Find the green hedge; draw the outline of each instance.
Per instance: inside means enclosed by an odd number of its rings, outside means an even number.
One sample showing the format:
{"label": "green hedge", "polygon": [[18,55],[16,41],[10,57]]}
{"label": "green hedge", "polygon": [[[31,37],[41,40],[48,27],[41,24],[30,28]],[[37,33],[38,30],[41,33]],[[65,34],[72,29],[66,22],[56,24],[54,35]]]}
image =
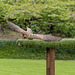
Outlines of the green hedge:
{"label": "green hedge", "polygon": [[46,58],[45,55],[45,48],[43,52],[41,52],[43,51],[39,49],[41,48],[35,48],[37,49],[33,48],[26,48],[25,46],[21,47],[23,46],[18,46],[16,43],[16,41],[1,41],[0,44],[0,58],[17,58],[22,59],[20,58],[25,59],[23,58],[28,59],[42,59]]}
{"label": "green hedge", "polygon": [[29,49],[29,47],[36,48],[54,48],[63,49],[61,48],[70,49],[75,49],[75,39],[65,39],[67,38],[60,40],[62,41],[54,42],[46,42],[41,40],[33,39],[35,40],[30,40],[20,39],[16,41],[18,42],[22,42],[22,44],[24,47],[28,47]]}
{"label": "green hedge", "polygon": [[[68,40],[64,39],[58,42],[46,42],[39,40],[17,40],[17,42],[15,41],[0,41],[0,58],[17,58],[22,59],[20,58],[25,59],[45,59],[46,57],[46,48],[55,48],[55,50],[56,54],[55,52],[56,59],[75,59],[75,39],[72,39]],[[21,45],[17,45],[17,44],[19,41],[23,43]]]}
{"label": "green hedge", "polygon": [[12,0],[14,1],[10,0],[1,0],[0,3],[0,22],[2,25],[3,26],[7,28],[8,28],[5,21],[7,19],[12,22],[19,26],[20,26],[24,29],[26,29],[26,27],[30,27],[34,32],[35,33],[50,34],[57,35],[55,36],[70,37],[75,37],[75,25],[74,25],[75,23],[74,18],[75,16],[71,16],[73,12],[74,15],[75,13],[75,1],[73,0],[64,1],[62,0],[35,0],[36,4],[31,0]]}

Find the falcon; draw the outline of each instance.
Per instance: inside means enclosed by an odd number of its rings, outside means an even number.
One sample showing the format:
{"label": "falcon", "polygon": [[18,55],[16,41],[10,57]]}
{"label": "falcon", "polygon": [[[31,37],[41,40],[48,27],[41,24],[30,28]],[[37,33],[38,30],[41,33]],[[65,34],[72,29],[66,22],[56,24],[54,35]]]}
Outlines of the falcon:
{"label": "falcon", "polygon": [[53,42],[59,41],[63,38],[62,37],[58,37],[50,35],[37,34],[33,34],[31,29],[27,27],[27,31],[26,31],[13,23],[7,20],[6,21],[7,25],[13,30],[15,30],[17,32],[27,36],[28,39],[38,39],[46,41],[50,42],[48,41]]}

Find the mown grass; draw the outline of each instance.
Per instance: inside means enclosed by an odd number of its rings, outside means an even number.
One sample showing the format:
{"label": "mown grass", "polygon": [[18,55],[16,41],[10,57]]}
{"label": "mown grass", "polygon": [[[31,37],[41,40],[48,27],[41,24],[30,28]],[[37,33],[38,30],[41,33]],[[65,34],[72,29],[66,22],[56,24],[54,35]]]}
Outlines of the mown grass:
{"label": "mown grass", "polygon": [[[0,75],[46,75],[46,61],[44,60],[33,60],[19,59],[0,59]],[[54,75],[74,75],[75,73],[75,61],[59,61],[61,60],[57,61],[56,59],[55,65],[55,69],[56,69],[55,73],[57,73]]]}

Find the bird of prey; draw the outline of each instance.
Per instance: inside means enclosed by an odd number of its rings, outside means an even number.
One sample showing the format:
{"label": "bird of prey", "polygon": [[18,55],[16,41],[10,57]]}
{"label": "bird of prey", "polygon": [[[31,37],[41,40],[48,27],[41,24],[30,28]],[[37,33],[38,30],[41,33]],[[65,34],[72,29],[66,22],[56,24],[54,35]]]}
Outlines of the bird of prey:
{"label": "bird of prey", "polygon": [[52,42],[59,41],[63,38],[62,37],[58,37],[49,35],[37,34],[33,34],[31,29],[27,27],[27,31],[24,30],[18,26],[11,22],[7,20],[6,21],[7,25],[13,30],[14,30],[22,34],[27,36],[28,39],[38,39],[46,41],[50,42],[48,41]]}

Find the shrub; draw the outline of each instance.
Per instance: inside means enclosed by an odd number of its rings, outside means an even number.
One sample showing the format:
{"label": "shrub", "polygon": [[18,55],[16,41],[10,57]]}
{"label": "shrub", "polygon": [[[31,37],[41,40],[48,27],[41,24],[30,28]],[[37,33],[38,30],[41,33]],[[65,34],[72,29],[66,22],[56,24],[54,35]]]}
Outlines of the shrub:
{"label": "shrub", "polygon": [[46,57],[46,47],[51,48],[55,48],[55,55],[56,57],[54,58],[59,59],[75,59],[75,40],[63,40],[59,42],[46,42],[38,40],[32,40],[34,41],[31,40],[27,41],[29,40],[25,41],[27,40],[18,40],[17,42],[20,41],[24,44],[20,46],[19,44],[19,46],[16,44],[16,41],[0,41],[0,58],[17,58],[21,59],[19,58],[26,59],[45,59]]}
{"label": "shrub", "polygon": [[[70,9],[74,10],[74,5],[75,7],[74,1],[64,1],[60,0],[62,1],[56,0],[35,0],[35,2],[34,2],[30,0],[21,0],[23,1],[19,0],[15,1],[16,0],[10,1],[12,0],[4,0],[0,1],[1,7],[0,5],[1,10],[0,8],[0,14],[1,20],[0,18],[1,23],[5,24],[6,26],[5,22],[2,22],[6,19],[8,19],[13,22],[19,26],[22,26],[23,29],[26,29],[27,25],[28,27],[32,27],[31,28],[34,32],[35,33],[50,34],[57,35],[55,36],[70,37],[75,37],[75,27],[74,23],[75,23],[73,20],[74,20],[72,16],[71,15],[72,11]],[[72,6],[69,6],[70,5]]]}

